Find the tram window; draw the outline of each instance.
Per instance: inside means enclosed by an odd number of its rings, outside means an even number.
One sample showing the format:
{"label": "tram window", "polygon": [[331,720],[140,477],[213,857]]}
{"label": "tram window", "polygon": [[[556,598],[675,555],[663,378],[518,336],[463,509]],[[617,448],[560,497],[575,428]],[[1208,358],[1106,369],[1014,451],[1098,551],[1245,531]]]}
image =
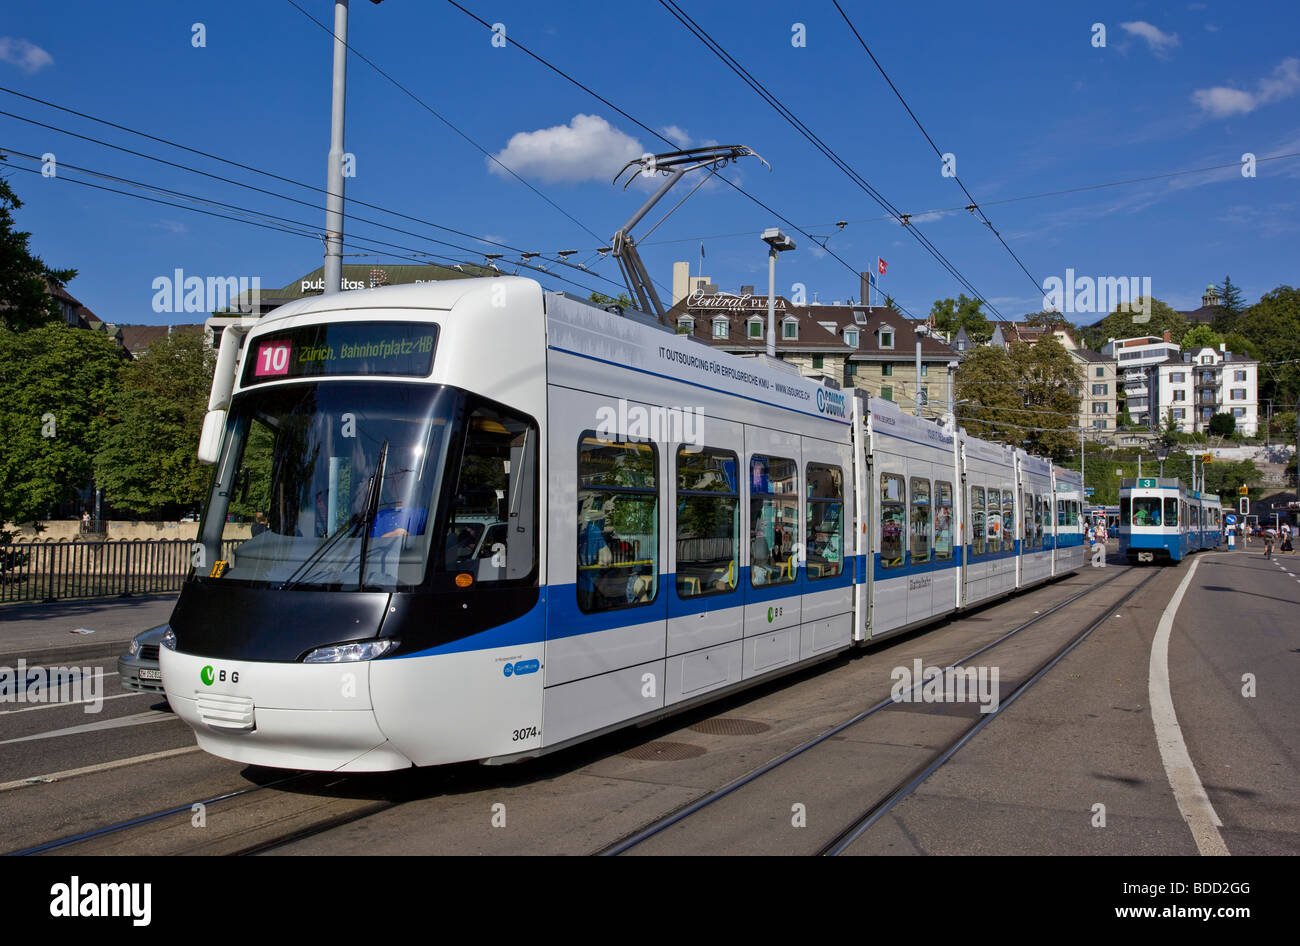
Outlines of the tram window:
{"label": "tram window", "polygon": [[1065,501],[1057,500],[1056,504],[1057,510],[1057,523],[1058,527],[1062,527],[1066,525],[1066,513],[1065,511],[1066,505]]}
{"label": "tram window", "polygon": [[[481,406],[470,414],[452,496],[441,554],[443,571],[471,572],[476,582],[522,579],[533,573],[537,559],[537,430],[534,425],[492,407]],[[376,530],[383,530],[380,517],[376,517]]]}
{"label": "tram window", "polygon": [[1036,497],[1036,519],[1035,523],[1036,531],[1036,545],[1041,549],[1044,545],[1044,539],[1047,528],[1050,523],[1048,502],[1041,497]]}
{"label": "tram window", "polygon": [[796,563],[795,545],[798,535],[798,504],[797,463],[791,459],[756,455],[751,457],[750,508],[751,542],[750,571],[751,585],[758,586],[792,583],[795,577]]}
{"label": "tram window", "polygon": [[808,499],[807,504],[808,535],[806,544],[807,574],[810,580],[814,580],[839,576],[843,571],[844,519],[844,504],[843,473],[841,467],[815,463],[809,463],[806,470]]}
{"label": "tram window", "polygon": [[911,514],[909,520],[909,541],[912,564],[926,563],[930,562],[931,527],[930,482],[926,479],[913,477],[910,481],[911,491]]}
{"label": "tram window", "polygon": [[970,504],[972,528],[972,557],[985,555],[986,550],[986,525],[985,492],[983,488],[977,487],[971,487],[970,494]]}
{"label": "tram window", "polygon": [[1119,505],[1120,509],[1119,514],[1119,524],[1126,527],[1131,526],[1132,522],[1131,517],[1131,499],[1128,497],[1121,497]]}
{"label": "tram window", "polygon": [[656,599],[658,588],[658,530],[657,451],[652,444],[637,442],[611,442],[589,431],[581,436],[578,445],[577,535],[577,595],[579,607],[584,613],[595,613],[647,605]]}
{"label": "tram window", "polygon": [[1034,548],[1034,538],[1035,534],[1034,525],[1035,512],[1032,495],[1027,492],[1022,492],[1023,539],[1024,548],[1030,549]]}
{"label": "tram window", "polygon": [[935,493],[934,556],[936,561],[951,561],[953,554],[952,506],[953,496],[951,484],[940,481],[935,481]]}
{"label": "tram window", "polygon": [[1004,550],[1009,552],[1014,550],[1015,531],[1014,490],[1003,490],[1002,538]]}
{"label": "tram window", "polygon": [[682,446],[677,453],[676,480],[677,484],[676,583],[678,596],[687,598],[732,592],[737,586],[739,567],[738,555],[740,514],[739,505],[739,460],[734,452],[710,448],[697,449],[694,453]]}
{"label": "tram window", "polygon": [[880,479],[881,538],[880,551],[882,568],[900,567],[904,562],[903,536],[906,513],[906,500],[904,478],[899,475],[883,473]]}
{"label": "tram window", "polygon": [[1172,498],[1166,498],[1164,504],[1164,512],[1165,524],[1169,526],[1176,526],[1179,521],[1179,500]]}
{"label": "tram window", "polygon": [[1133,497],[1132,502],[1132,525],[1137,526],[1161,526],[1161,500],[1157,497]]}
{"label": "tram window", "polygon": [[987,503],[987,520],[988,550],[990,554],[997,554],[1001,551],[1002,539],[1001,492],[997,489],[989,489]]}

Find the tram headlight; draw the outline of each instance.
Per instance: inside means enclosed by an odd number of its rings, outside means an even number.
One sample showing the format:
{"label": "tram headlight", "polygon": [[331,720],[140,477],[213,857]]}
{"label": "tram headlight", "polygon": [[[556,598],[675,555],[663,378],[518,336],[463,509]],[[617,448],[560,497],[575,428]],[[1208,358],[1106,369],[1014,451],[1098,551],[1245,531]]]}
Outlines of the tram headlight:
{"label": "tram headlight", "polygon": [[332,645],[315,649],[304,658],[304,663],[332,663],[365,661],[379,657],[397,647],[400,642],[392,639],[375,640]]}
{"label": "tram headlight", "polygon": [[174,631],[169,627],[164,633],[160,645],[172,651],[176,651],[177,640]]}

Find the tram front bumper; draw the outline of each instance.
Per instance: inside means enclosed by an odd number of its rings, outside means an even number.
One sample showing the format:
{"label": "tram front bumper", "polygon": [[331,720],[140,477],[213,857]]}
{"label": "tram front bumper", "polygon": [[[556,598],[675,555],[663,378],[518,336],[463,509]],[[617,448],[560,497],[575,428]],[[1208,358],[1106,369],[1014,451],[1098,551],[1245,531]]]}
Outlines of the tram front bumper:
{"label": "tram front bumper", "polygon": [[213,755],[249,764],[316,771],[386,771],[410,767],[413,762],[393,747],[377,724],[369,693],[369,662],[326,664],[276,663],[212,659],[163,649],[160,655],[164,684],[171,707],[195,732],[199,746]]}

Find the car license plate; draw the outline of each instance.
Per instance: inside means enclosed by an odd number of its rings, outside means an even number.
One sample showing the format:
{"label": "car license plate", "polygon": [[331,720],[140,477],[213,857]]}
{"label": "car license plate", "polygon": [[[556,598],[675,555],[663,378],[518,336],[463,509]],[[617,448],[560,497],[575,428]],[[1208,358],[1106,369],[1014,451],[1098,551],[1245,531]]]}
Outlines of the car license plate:
{"label": "car license plate", "polygon": [[140,680],[148,680],[161,681],[161,669],[140,669],[138,673]]}

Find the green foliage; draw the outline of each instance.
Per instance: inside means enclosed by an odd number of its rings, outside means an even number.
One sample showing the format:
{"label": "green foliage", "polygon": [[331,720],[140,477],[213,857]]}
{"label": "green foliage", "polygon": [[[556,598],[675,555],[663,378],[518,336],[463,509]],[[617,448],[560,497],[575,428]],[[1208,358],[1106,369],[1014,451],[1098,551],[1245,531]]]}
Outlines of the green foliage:
{"label": "green foliage", "polygon": [[45,280],[50,279],[61,286],[76,275],[76,270],[53,270],[30,252],[28,244],[31,233],[15,230],[13,212],[24,205],[5,180],[0,179],[0,327],[21,331],[61,320],[59,308],[48,292]]}
{"label": "green foliage", "polygon": [[607,305],[616,304],[625,308],[636,308],[635,304],[627,293],[620,293],[617,298],[612,297],[598,292],[594,292],[589,296],[589,300],[600,305]]}
{"label": "green foliage", "polygon": [[1181,342],[1182,348],[1186,350],[1209,347],[1217,350],[1220,344],[1224,343],[1224,337],[1207,325],[1199,324],[1188,329]]}
{"label": "green foliage", "polygon": [[1266,294],[1254,305],[1243,312],[1233,327],[1233,331],[1252,342],[1257,348],[1257,356],[1261,361],[1290,363],[1274,364],[1260,370],[1260,399],[1273,399],[1277,407],[1294,405],[1300,395],[1300,291],[1284,284]]}
{"label": "green foliage", "polygon": [[1230,436],[1235,432],[1236,426],[1236,419],[1229,413],[1224,413],[1220,412],[1213,415],[1210,422],[1209,431],[1210,435],[1227,437]]}
{"label": "green foliage", "polygon": [[1036,454],[1062,459],[1075,449],[1078,439],[1076,424],[1080,398],[1074,392],[1083,382],[1077,365],[1057,339],[1047,335],[1034,345],[1013,343],[1008,351],[991,347],[976,348],[963,363],[956,378],[956,397],[971,402],[962,406],[958,413],[960,423],[974,436],[1022,446]]}
{"label": "green foliage", "polygon": [[1270,422],[1269,435],[1271,439],[1294,442],[1297,435],[1297,413],[1293,411],[1285,411],[1273,414]]}
{"label": "green foliage", "polygon": [[[930,314],[936,329],[950,338],[954,337],[960,329],[965,328],[968,336],[974,344],[982,344],[992,338],[993,331],[987,319],[980,310],[981,301],[960,294],[956,301],[950,298],[935,301]],[[892,299],[887,299],[887,304],[892,306]]]}
{"label": "green foliage", "polygon": [[1241,334],[1234,332],[1225,336],[1223,340],[1227,351],[1236,354],[1244,355],[1248,358],[1255,360],[1262,360],[1262,354],[1258,346]]}
{"label": "green foliage", "polygon": [[1149,336],[1161,337],[1164,331],[1170,331],[1172,342],[1180,343],[1187,330],[1187,323],[1182,315],[1160,300],[1152,298],[1149,302],[1149,321],[1137,322],[1135,318],[1142,318],[1142,312],[1116,310],[1092,325],[1083,327],[1081,331],[1088,347],[1098,351],[1110,339],[1118,339]]}
{"label": "green foliage", "polygon": [[1231,281],[1230,276],[1225,276],[1223,283],[1217,287],[1220,303],[1220,311],[1215,321],[1215,329],[1225,333],[1234,331],[1240,318],[1246,307],[1243,295],[1239,287]]}
{"label": "green foliage", "polygon": [[16,332],[0,326],[0,445],[0,521],[20,522],[44,517],[53,503],[75,499],[78,490],[91,485],[94,458],[109,427],[109,408],[117,389],[122,353],[112,340],[101,334],[70,329],[56,323]]}
{"label": "green foliage", "polygon": [[173,505],[193,507],[203,499],[212,472],[198,462],[196,455],[216,355],[207,349],[202,333],[172,333],[154,342],[138,361],[125,365],[121,372],[121,388],[112,402],[113,425],[108,431],[95,458],[97,482],[104,487],[114,506],[144,517]]}

